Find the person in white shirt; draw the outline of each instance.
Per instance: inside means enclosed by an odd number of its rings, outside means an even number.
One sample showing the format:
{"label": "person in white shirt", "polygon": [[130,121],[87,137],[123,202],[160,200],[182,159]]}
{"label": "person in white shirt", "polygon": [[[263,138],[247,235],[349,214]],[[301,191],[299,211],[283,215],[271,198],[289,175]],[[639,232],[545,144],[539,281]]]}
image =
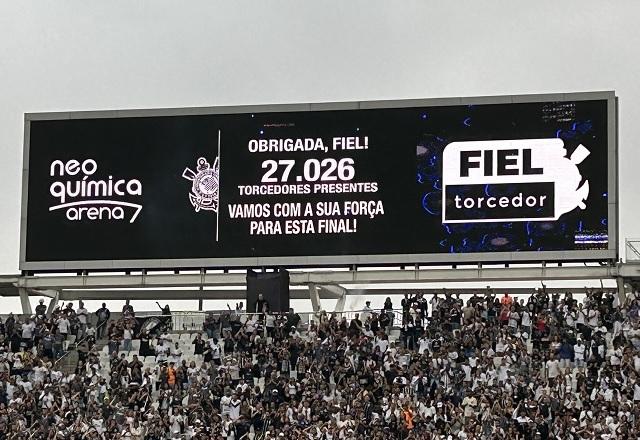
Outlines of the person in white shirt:
{"label": "person in white shirt", "polygon": [[419,347],[418,351],[421,355],[425,353],[428,350],[430,341],[428,337],[424,334],[418,341]]}
{"label": "person in white shirt", "polygon": [[220,407],[221,415],[229,415],[231,410],[231,406],[232,396],[231,396],[229,391],[227,391],[225,395],[221,397],[220,402]]}
{"label": "person in white shirt", "polygon": [[[273,338],[275,334],[276,321],[276,317],[270,310],[265,313],[265,324],[267,336]],[[255,329],[257,325],[257,321],[256,317],[246,323],[247,334],[252,334]]]}
{"label": "person in white shirt", "polygon": [[528,309],[527,310],[526,308],[522,310],[521,315],[521,325],[523,329],[523,331],[528,332],[526,333],[531,334],[531,315]]}
{"label": "person in white shirt", "polygon": [[637,381],[634,385],[634,389],[633,398],[634,403],[640,403],[640,383],[638,382]]}
{"label": "person in white shirt", "polygon": [[27,380],[23,380],[22,376],[18,376],[18,378],[16,382],[16,385],[23,388],[25,392],[29,393],[33,390],[33,386],[31,382]]}
{"label": "person in white shirt", "polygon": [[43,383],[48,372],[48,369],[43,365],[41,361],[40,360],[32,370],[33,372],[33,381],[38,384],[39,383]]}
{"label": "person in white shirt", "polygon": [[466,364],[462,364],[462,366],[461,367],[465,375],[463,381],[468,383],[469,382],[473,381],[472,380],[471,374],[472,368],[470,365]]}
{"label": "person in white shirt", "polygon": [[123,330],[123,351],[125,351],[128,353],[132,350],[132,346],[133,332],[130,324],[126,324]]}
{"label": "person in white shirt", "polygon": [[439,298],[437,293],[434,293],[433,297],[429,301],[429,302],[431,306],[431,311],[433,317],[436,313],[440,304],[440,298]]}
{"label": "person in white shirt", "polygon": [[361,321],[365,324],[370,317],[371,317],[372,309],[370,305],[371,303],[370,301],[366,301],[365,305],[361,314]]}
{"label": "person in white shirt", "polygon": [[60,332],[65,340],[67,339],[67,336],[69,332],[70,324],[69,320],[67,319],[66,315],[63,315],[62,317],[58,319],[56,323]]}
{"label": "person in white shirt", "polygon": [[614,367],[618,367],[621,365],[622,353],[622,349],[619,347],[612,350],[611,349],[610,358],[610,364]]}
{"label": "person in white shirt", "polygon": [[503,355],[506,348],[506,346],[503,339],[499,339],[496,345],[495,351],[497,356],[501,356]]}
{"label": "person in white shirt", "polygon": [[497,373],[498,382],[503,385],[507,380],[509,376],[509,370],[508,366],[507,366],[504,358],[503,358],[498,368]]}
{"label": "person in white shirt", "polygon": [[26,322],[21,325],[22,337],[22,341],[25,345],[25,349],[30,349],[32,345],[33,339],[33,333],[36,326],[33,320],[34,319],[30,319]]}
{"label": "person in white shirt", "polygon": [[588,325],[591,329],[595,329],[598,325],[599,312],[595,309],[590,309],[587,314],[588,320]]}
{"label": "person in white shirt", "polygon": [[511,312],[510,312],[508,324],[509,328],[515,333],[518,327],[520,319],[520,316],[513,308]]}
{"label": "person in white shirt", "polygon": [[577,342],[574,346],[574,354],[575,364],[577,368],[585,368],[585,352],[586,348],[581,338],[577,338]]}
{"label": "person in white shirt", "polygon": [[565,314],[565,319],[566,325],[572,328],[574,328],[576,325],[575,319],[576,321],[577,316],[575,311],[567,311]]}
{"label": "person in white shirt", "polygon": [[547,377],[550,379],[555,379],[560,373],[559,361],[555,358],[549,357],[549,359],[545,364],[546,369],[547,373]]}
{"label": "person in white shirt", "polygon": [[229,405],[229,415],[230,419],[235,421],[236,420],[240,417],[240,406],[242,402],[235,393],[231,399],[230,398]]}
{"label": "person in white shirt", "polygon": [[464,418],[470,418],[475,416],[476,407],[478,402],[476,398],[473,393],[469,390],[467,395],[463,398],[462,405],[464,408]]}
{"label": "person in white shirt", "polygon": [[181,415],[173,415],[171,416],[170,417],[170,425],[171,433],[172,433],[174,437],[181,438],[180,434],[181,432],[181,424],[184,420],[183,416]]}
{"label": "person in white shirt", "polygon": [[170,356],[169,361],[175,363],[175,365],[180,365],[183,352],[181,348],[180,347],[178,342],[177,342],[171,347],[170,352]]}
{"label": "person in white shirt", "polygon": [[164,343],[164,340],[160,339],[157,344],[155,348],[156,356],[156,361],[160,363],[162,362],[166,362],[167,360],[167,354],[169,351],[169,346]]}
{"label": "person in white shirt", "polygon": [[380,338],[376,338],[375,346],[379,347],[380,351],[380,353],[384,354],[387,350],[389,345],[388,337],[387,339],[386,335]]}
{"label": "person in white shirt", "polygon": [[92,326],[90,322],[87,322],[86,328],[84,336],[88,338],[95,338],[96,335],[96,331],[95,327]]}
{"label": "person in white shirt", "polygon": [[77,338],[80,339],[85,336],[87,324],[87,318],[89,313],[87,309],[84,307],[84,303],[80,300],[78,309],[76,311],[76,315],[78,320],[79,326]]}
{"label": "person in white shirt", "polygon": [[222,348],[221,347],[217,339],[213,338],[209,340],[209,343],[211,352],[211,356],[213,363],[217,365],[221,365]]}

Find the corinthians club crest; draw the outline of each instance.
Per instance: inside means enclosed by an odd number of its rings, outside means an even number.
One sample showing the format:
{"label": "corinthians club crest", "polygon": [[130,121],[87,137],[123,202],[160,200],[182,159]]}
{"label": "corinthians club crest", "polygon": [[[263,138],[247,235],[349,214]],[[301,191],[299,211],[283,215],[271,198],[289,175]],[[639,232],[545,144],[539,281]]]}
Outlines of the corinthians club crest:
{"label": "corinthians club crest", "polygon": [[189,199],[196,212],[203,210],[218,212],[219,190],[219,159],[217,156],[212,166],[205,158],[201,157],[197,160],[196,172],[187,167],[183,172],[182,176],[186,179],[192,181],[191,193],[189,193]]}

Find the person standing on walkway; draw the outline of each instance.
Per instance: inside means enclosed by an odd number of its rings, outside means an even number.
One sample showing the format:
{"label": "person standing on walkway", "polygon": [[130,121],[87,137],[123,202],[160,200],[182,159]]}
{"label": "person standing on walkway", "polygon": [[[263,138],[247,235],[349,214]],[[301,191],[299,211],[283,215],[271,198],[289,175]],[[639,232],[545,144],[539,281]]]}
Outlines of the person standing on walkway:
{"label": "person standing on walkway", "polygon": [[101,308],[96,311],[95,313],[98,318],[97,329],[97,339],[101,339],[105,333],[106,327],[107,327],[107,323],[110,317],[110,310],[106,307],[106,303],[103,303]]}

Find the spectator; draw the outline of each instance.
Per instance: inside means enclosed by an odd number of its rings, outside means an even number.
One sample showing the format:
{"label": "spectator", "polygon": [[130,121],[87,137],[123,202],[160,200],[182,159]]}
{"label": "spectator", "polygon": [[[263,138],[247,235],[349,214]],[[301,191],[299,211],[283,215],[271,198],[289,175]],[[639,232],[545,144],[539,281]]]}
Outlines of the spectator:
{"label": "spectator", "polygon": [[126,318],[131,317],[135,315],[133,307],[130,303],[125,303],[123,306],[122,311],[122,315]]}
{"label": "spectator", "polygon": [[192,343],[194,346],[194,354],[199,355],[203,355],[205,350],[206,345],[206,341],[202,339],[202,335],[199,333],[193,341]]}
{"label": "spectator", "polygon": [[22,345],[27,351],[32,347],[34,334],[36,327],[34,320],[35,316],[32,316],[24,322],[21,326],[22,338]]}
{"label": "spectator", "polygon": [[265,297],[260,293],[256,302],[254,312],[258,314],[262,317],[262,312],[263,314],[266,310],[270,310],[270,306],[267,300],[263,298]]}
{"label": "spectator", "polygon": [[[265,316],[265,325],[268,337],[272,338],[275,336],[276,320],[276,316],[270,311],[266,309]],[[253,334],[256,330],[257,321],[253,320],[254,319],[249,319],[246,324],[247,326],[247,334]]]}
{"label": "spectator", "polygon": [[219,332],[220,320],[212,313],[208,313],[205,319],[204,328],[205,332],[207,333],[207,337],[210,339],[217,336]]}
{"label": "spectator", "polygon": [[287,320],[287,324],[286,324],[288,328],[295,327],[297,328],[302,318],[298,315],[300,314],[295,313],[293,308],[289,308],[289,311],[286,318]]}
{"label": "spectator", "polygon": [[75,313],[78,321],[79,326],[78,330],[77,339],[82,339],[86,334],[87,325],[87,321],[89,313],[87,309],[84,307],[84,303],[81,301],[79,301],[79,306]]}
{"label": "spectator", "polygon": [[[114,354],[101,354],[83,343],[78,349],[79,363],[71,374],[63,373],[50,361],[62,351],[58,321],[65,315],[73,327],[74,316],[58,309],[51,318],[33,317],[41,338],[29,349],[23,346],[23,327],[31,322],[11,317],[5,321],[0,346],[0,438],[69,439],[186,439],[405,440],[567,439],[571,440],[640,438],[640,325],[636,298],[618,304],[612,297],[594,291],[584,301],[584,310],[597,310],[598,323],[586,324],[592,332],[588,340],[577,327],[579,306],[573,297],[548,296],[542,289],[525,302],[514,299],[509,307],[510,316],[504,327],[488,313],[490,309],[501,311],[502,303],[491,294],[471,300],[462,309],[457,296],[445,295],[430,315],[422,295],[409,296],[401,340],[373,328],[375,314],[364,324],[357,315],[349,320],[319,312],[308,328],[299,325],[291,332],[287,315],[273,314],[276,323],[272,338],[262,338],[267,321],[252,320],[251,324],[234,320],[223,333],[224,342],[198,335],[189,340],[167,333],[152,338],[142,332],[157,359]],[[124,318],[109,325],[110,337],[119,338],[131,322]],[[523,319],[528,311],[530,328]],[[575,312],[576,320],[565,319]],[[72,360],[73,352],[64,359]]]}
{"label": "spectator", "polygon": [[163,316],[171,316],[171,313],[169,305],[167,303],[164,307],[159,304],[159,302],[156,302],[161,311]]}
{"label": "spectator", "polygon": [[62,336],[63,340],[66,340],[70,330],[70,322],[66,314],[63,314],[56,322],[58,330]]}
{"label": "spectator", "polygon": [[124,325],[122,343],[123,341],[123,351],[126,351],[127,353],[131,352],[132,346],[133,333],[132,324],[128,322],[127,321]]}
{"label": "spectator", "polygon": [[37,317],[41,318],[45,318],[47,308],[44,303],[44,299],[40,299],[38,304],[35,309],[35,313]]}
{"label": "spectator", "polygon": [[362,313],[361,318],[362,322],[366,322],[370,319],[372,311],[371,307],[371,303],[370,301],[366,301]]}
{"label": "spectator", "polygon": [[96,326],[96,335],[97,339],[101,339],[104,335],[107,328],[107,323],[110,318],[111,314],[109,310],[106,306],[106,303],[102,303],[102,307],[95,312],[98,319]]}

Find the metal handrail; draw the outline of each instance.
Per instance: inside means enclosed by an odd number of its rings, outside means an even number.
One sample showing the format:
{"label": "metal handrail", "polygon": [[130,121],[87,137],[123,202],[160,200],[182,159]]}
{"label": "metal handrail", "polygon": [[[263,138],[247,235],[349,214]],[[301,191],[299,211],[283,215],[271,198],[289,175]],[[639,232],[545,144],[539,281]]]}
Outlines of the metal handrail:
{"label": "metal handrail", "polygon": [[[218,315],[227,313],[240,318],[261,314],[260,313],[252,312],[229,310],[215,310],[213,311],[191,311],[171,312],[171,316],[172,331],[202,331],[206,316],[212,313]],[[329,317],[334,315],[340,318],[345,317],[352,320],[356,313],[360,314],[364,312],[380,313],[380,309],[365,310],[363,309],[358,309],[339,312],[335,311],[326,311],[322,310],[317,312],[294,312],[304,318],[306,318],[306,323],[310,324],[312,320],[316,322],[321,313],[324,312]],[[399,308],[387,310],[394,314],[394,325],[401,325],[403,309]],[[151,314],[137,315],[139,317],[147,317],[167,318],[169,315]],[[287,314],[287,312],[274,312],[273,314],[278,316]],[[192,320],[188,323],[188,318],[197,318]]]}
{"label": "metal handrail", "polygon": [[[29,435],[29,439],[31,439],[36,432],[36,431],[32,429],[39,423],[39,421],[35,421],[29,428],[30,433],[32,430],[33,432]],[[14,435],[12,438],[13,438],[16,436]]]}
{"label": "metal handrail", "polygon": [[[71,352],[71,350],[67,350],[61,357],[55,360],[53,364],[53,369],[57,366],[59,362],[66,358]],[[83,342],[87,341],[89,337],[85,335],[84,337],[77,341],[73,341],[76,346],[76,347]],[[96,331],[103,326],[109,321],[107,320],[108,321],[104,321],[95,328]]]}
{"label": "metal handrail", "polygon": [[[170,316],[172,320],[172,331],[176,331],[195,330],[202,331],[202,327],[204,323],[204,317],[211,313],[216,313],[220,314],[225,312],[233,314],[240,317],[246,317],[258,314],[254,312],[242,312],[231,310],[232,311],[186,311],[172,312]],[[369,312],[374,313],[380,313],[379,309],[369,310],[359,309],[361,310],[353,310],[338,312],[330,312],[322,310],[317,312],[301,312],[296,314],[301,315],[305,315],[309,318],[318,318],[324,312],[329,317],[334,315],[340,318],[344,316],[351,320],[357,313]],[[181,316],[195,316],[202,317],[202,322],[200,326],[196,328],[192,326],[190,329],[186,328],[184,323],[178,322],[174,318]],[[386,311],[394,313],[394,326],[399,319],[401,325],[403,309],[390,309]],[[53,368],[57,367],[73,350],[67,350],[62,356],[53,362]],[[144,314],[139,317],[148,317],[167,318],[169,315],[153,314]],[[73,342],[76,346],[88,340],[88,336],[84,336],[81,339]],[[108,321],[104,321],[97,326],[96,330],[106,325]],[[273,315],[286,315],[287,313],[281,312],[277,312]],[[313,319],[308,319],[309,326]]]}
{"label": "metal handrail", "polygon": [[[640,239],[627,239],[625,240],[626,248],[627,250],[631,250],[635,256],[636,258],[632,259],[632,261],[636,260],[640,260],[640,250],[632,243],[640,243]],[[627,252],[626,256],[627,261],[631,260],[630,259],[628,254]]]}

